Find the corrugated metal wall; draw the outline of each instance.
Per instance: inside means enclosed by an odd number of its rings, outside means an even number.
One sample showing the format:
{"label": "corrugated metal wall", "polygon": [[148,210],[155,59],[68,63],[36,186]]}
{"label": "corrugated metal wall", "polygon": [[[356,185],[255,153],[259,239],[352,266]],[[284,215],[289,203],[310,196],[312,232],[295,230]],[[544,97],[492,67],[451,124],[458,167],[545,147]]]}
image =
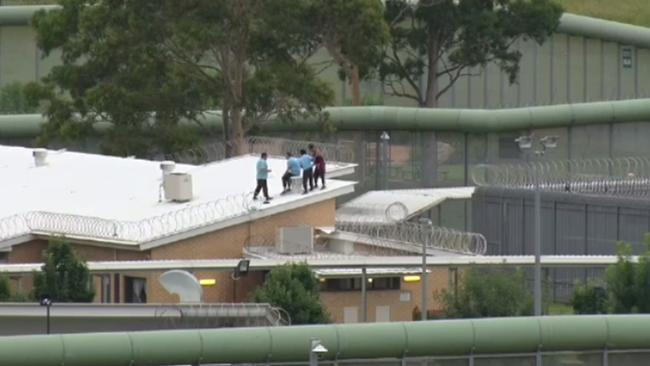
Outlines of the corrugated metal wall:
{"label": "corrugated metal wall", "polygon": [[[557,33],[541,46],[532,41],[520,41],[515,46],[522,54],[520,74],[516,83],[510,84],[507,76],[494,64],[470,70],[471,75],[460,78],[449,91],[439,99],[439,107],[462,108],[482,108],[491,109],[530,106],[641,98],[650,96],[650,50],[633,46],[584,37]],[[377,94],[373,99],[382,99],[388,105],[416,106],[414,102],[406,99]],[[376,83],[367,82],[363,92],[372,95],[377,92]],[[440,83],[441,87],[448,83],[444,78]]]}
{"label": "corrugated metal wall", "polygon": [[[544,44],[540,46],[531,41],[521,41],[514,46],[522,52],[521,70],[517,83],[510,85],[507,78],[495,64],[471,70],[471,76],[461,78],[440,100],[440,107],[469,108],[497,108],[636,98],[650,96],[650,50],[594,39],[558,33],[554,35]],[[59,52],[43,58],[35,43],[35,32],[28,26],[6,26],[0,26],[0,87],[14,81],[25,82],[35,80],[47,74],[50,69],[59,62]],[[361,86],[368,102],[404,106],[413,106],[414,102],[408,99],[391,97],[384,92],[379,81],[367,81]],[[336,94],[336,103],[340,105],[349,104],[350,94],[347,84],[339,80],[335,65],[321,72],[321,77],[331,83]],[[314,58],[314,62],[321,62],[329,58],[326,52],[321,51]],[[442,79],[439,85],[443,86],[447,83]]]}

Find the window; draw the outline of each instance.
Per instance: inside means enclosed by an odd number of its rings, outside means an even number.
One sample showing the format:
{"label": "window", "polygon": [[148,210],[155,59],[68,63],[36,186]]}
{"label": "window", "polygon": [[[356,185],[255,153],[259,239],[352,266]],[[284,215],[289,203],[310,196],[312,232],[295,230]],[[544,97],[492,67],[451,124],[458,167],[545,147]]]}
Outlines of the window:
{"label": "window", "polygon": [[0,252],[0,263],[8,263],[8,252]]}
{"label": "window", "polygon": [[[330,278],[321,283],[321,291],[361,291],[361,278]],[[369,278],[366,287],[367,291],[380,290],[399,290],[401,285],[401,277],[380,277],[376,278]]]}
{"label": "window", "polygon": [[142,278],[130,277],[124,276],[125,298],[125,303],[147,303],[146,284],[146,279]]}

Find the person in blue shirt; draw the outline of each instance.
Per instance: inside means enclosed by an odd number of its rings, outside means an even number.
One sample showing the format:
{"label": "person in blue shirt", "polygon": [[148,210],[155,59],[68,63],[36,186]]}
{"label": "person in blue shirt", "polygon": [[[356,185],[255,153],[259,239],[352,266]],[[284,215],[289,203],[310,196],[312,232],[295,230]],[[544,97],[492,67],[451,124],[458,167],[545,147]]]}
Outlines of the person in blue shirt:
{"label": "person in blue shirt", "polygon": [[283,190],[282,194],[288,193],[291,189],[291,178],[293,177],[300,176],[301,172],[300,162],[298,158],[292,156],[292,152],[287,152],[286,156],[287,158],[287,169],[284,175],[282,176]]}
{"label": "person in blue shirt", "polygon": [[[300,166],[302,170],[303,182],[303,188],[304,190],[303,194],[307,194],[310,190],[314,190],[313,169],[314,161],[312,156],[303,149],[300,152],[301,156],[299,160],[300,160]],[[309,183],[309,191],[308,189],[308,181]]]}
{"label": "person in blue shirt", "polygon": [[267,184],[268,174],[272,170],[268,168],[267,157],[267,153],[263,152],[260,159],[257,161],[256,168],[256,173],[257,185],[254,192],[253,200],[256,200],[260,192],[262,190],[265,198],[264,204],[270,203],[271,198],[268,193],[268,188]]}

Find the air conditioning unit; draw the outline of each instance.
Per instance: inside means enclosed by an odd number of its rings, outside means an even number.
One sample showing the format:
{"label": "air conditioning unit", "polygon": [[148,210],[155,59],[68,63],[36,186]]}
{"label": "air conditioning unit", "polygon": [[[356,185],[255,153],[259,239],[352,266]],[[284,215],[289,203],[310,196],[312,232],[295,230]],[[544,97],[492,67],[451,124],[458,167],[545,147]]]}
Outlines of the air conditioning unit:
{"label": "air conditioning unit", "polygon": [[313,252],[314,235],[312,226],[297,226],[295,227],[285,227],[281,228],[277,231],[276,242],[276,252],[283,254],[307,254]]}
{"label": "air conditioning unit", "polygon": [[163,185],[165,195],[165,199],[177,202],[185,202],[190,201],[193,197],[192,176],[187,173],[171,173],[164,176]]}

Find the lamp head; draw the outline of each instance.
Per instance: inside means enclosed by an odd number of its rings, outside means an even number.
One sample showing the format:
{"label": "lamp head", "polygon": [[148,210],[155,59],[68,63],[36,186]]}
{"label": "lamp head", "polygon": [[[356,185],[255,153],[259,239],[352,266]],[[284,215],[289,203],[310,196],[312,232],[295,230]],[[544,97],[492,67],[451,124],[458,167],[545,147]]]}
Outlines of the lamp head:
{"label": "lamp head", "polygon": [[250,261],[247,259],[243,259],[241,260],[240,260],[235,269],[235,277],[238,277],[247,275],[249,268]]}
{"label": "lamp head", "polygon": [[39,302],[41,306],[50,306],[52,305],[52,301],[49,295],[42,295]]}
{"label": "lamp head", "polygon": [[532,148],[532,136],[521,136],[517,138],[516,137],[515,141],[518,145],[520,150],[527,150]]}
{"label": "lamp head", "polygon": [[420,217],[422,218],[419,218],[418,222],[423,225],[432,226],[433,224],[432,220],[428,218],[424,217]]}
{"label": "lamp head", "polygon": [[556,148],[557,146],[558,141],[559,137],[557,136],[544,136],[540,141],[544,147],[544,148],[549,149]]}
{"label": "lamp head", "polygon": [[328,352],[328,349],[321,344],[320,340],[312,340],[311,345],[311,352],[315,354],[323,354]]}

